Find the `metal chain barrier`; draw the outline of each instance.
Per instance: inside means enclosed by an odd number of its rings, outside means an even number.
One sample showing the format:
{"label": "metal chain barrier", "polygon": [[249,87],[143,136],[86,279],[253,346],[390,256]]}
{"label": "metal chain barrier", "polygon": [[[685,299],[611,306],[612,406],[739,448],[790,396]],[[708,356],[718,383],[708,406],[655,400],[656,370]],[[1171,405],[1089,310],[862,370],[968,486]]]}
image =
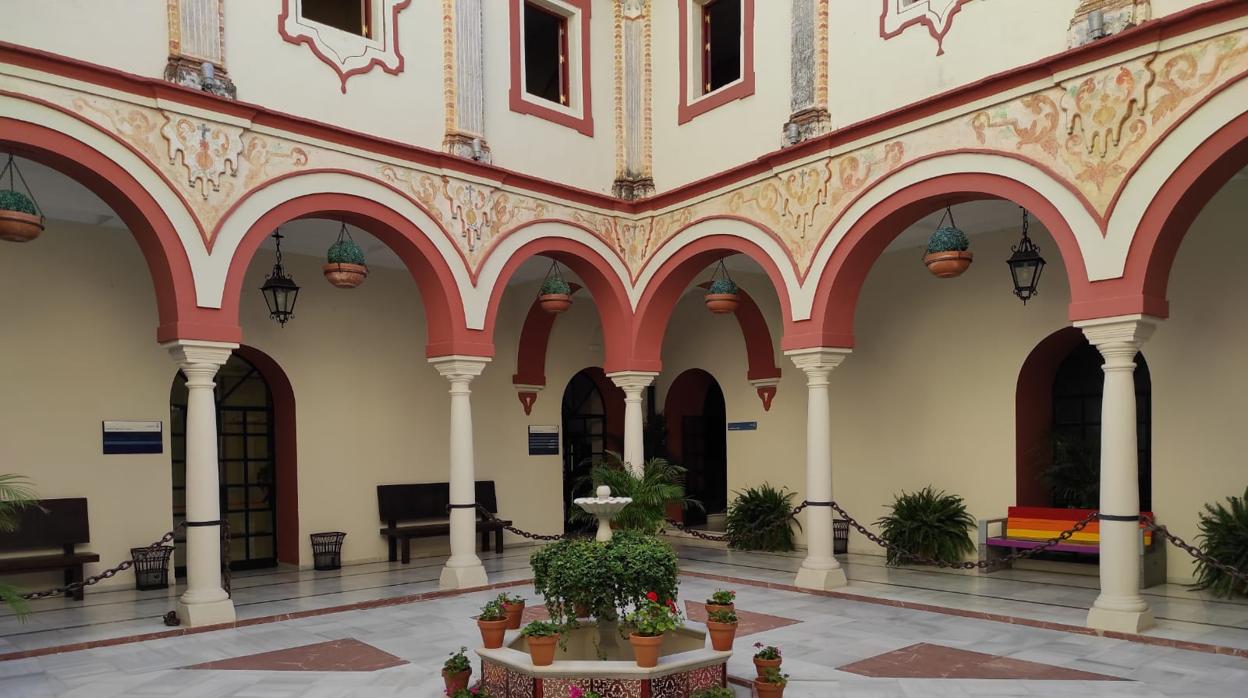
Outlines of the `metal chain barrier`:
{"label": "metal chain barrier", "polygon": [[[132,557],[111,568],[107,569],[80,582],[76,582],[47,590],[22,594],[21,598],[28,600],[36,600],[56,596],[81,589],[95,584],[102,580],[111,578],[117,574],[132,567],[134,563],[133,556]],[[172,530],[166,533],[157,541],[146,547],[145,551],[153,551],[173,540],[177,532],[183,528],[185,524],[180,524]]]}
{"label": "metal chain barrier", "polygon": [[1248,587],[1248,572],[1242,571],[1215,559],[1194,546],[1168,531],[1166,527],[1158,524],[1142,516],[1141,521],[1147,529],[1162,536],[1176,547],[1186,552],[1194,558],[1231,576]]}
{"label": "metal chain barrier", "polygon": [[[502,529],[530,540],[541,541],[557,541],[577,537],[575,534],[550,534],[550,535],[534,533],[520,529],[510,524],[503,524]],[[476,510],[486,521],[493,522],[502,522],[495,514],[491,512],[480,504],[473,504]],[[451,505],[452,509],[458,505]]]}

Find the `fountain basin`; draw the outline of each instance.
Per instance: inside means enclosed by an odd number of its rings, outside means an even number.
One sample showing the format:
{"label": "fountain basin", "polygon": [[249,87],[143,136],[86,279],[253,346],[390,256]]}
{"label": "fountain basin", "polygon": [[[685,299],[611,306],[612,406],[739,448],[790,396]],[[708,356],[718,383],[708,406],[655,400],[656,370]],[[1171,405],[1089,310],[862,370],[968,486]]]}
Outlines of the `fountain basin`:
{"label": "fountain basin", "polygon": [[557,649],[554,664],[540,668],[532,664],[525,639],[518,631],[508,631],[501,649],[477,649],[482,665],[482,683],[492,696],[499,698],[566,698],[573,686],[605,696],[628,698],[684,698],[696,691],[715,686],[724,686],[726,681],[726,663],[733,653],[715,651],[707,646],[705,630],[697,623],[665,634],[658,666],[645,669],[636,665],[628,638],[620,637],[616,623],[604,623],[600,626],[594,621],[583,621],[581,626],[568,632],[566,647]]}

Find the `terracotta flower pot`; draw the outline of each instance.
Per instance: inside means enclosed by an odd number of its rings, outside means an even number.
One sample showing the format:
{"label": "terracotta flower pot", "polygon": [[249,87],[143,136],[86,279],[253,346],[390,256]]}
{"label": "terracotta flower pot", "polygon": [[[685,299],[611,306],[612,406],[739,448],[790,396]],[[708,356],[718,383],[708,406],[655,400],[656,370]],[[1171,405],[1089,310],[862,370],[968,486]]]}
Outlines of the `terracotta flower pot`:
{"label": "terracotta flower pot", "polygon": [[706,625],[711,638],[712,649],[716,651],[731,651],[737,630],[737,623],[721,623],[709,620],[707,620]]}
{"label": "terracotta flower pot", "polygon": [[539,296],[539,303],[544,311],[551,314],[558,314],[566,311],[572,303],[570,295],[566,294],[544,294]]}
{"label": "terracotta flower pot", "polygon": [[754,658],[753,661],[756,667],[757,676],[759,679],[763,678],[767,669],[773,668],[778,670],[782,663],[782,659],[769,660],[765,659]]}
{"label": "terracotta flower pot", "polygon": [[739,298],[737,294],[728,293],[726,294],[708,294],[704,297],[707,308],[713,313],[718,314],[725,314],[735,312],[739,304]]}
{"label": "terracotta flower pot", "polygon": [[444,680],[447,695],[453,695],[457,690],[466,689],[471,676],[471,668],[454,674],[448,674],[444,669],[442,673]]}
{"label": "terracotta flower pot", "polygon": [[0,210],[0,240],[15,242],[27,242],[36,239],[44,228],[42,217],[17,211]]}
{"label": "terracotta flower pot", "polygon": [[497,621],[490,621],[477,619],[477,623],[482,637],[483,644],[486,649],[496,649],[501,647],[506,630],[509,621],[505,618]]}
{"label": "terracotta flower pot", "polygon": [[323,274],[332,285],[339,288],[354,288],[362,284],[368,274],[367,266],[347,263],[328,263],[323,265]]}
{"label": "terracotta flower pot", "polygon": [[755,680],[753,684],[759,698],[782,698],[785,685],[766,682]]}
{"label": "terracotta flower pot", "polygon": [[651,637],[634,634],[629,635],[637,666],[644,668],[653,668],[657,665],[663,640],[663,635]]}
{"label": "terracotta flower pot", "polygon": [[707,612],[708,616],[717,611],[735,611],[735,603],[723,604],[717,604],[708,601],[704,604]]}
{"label": "terracotta flower pot", "polygon": [[508,625],[507,629],[511,630],[520,629],[522,622],[522,618],[525,607],[525,601],[513,604],[509,603],[502,604],[507,616]]}
{"label": "terracotta flower pot", "polygon": [[946,251],[926,254],[923,259],[930,272],[939,278],[951,278],[959,276],[969,267],[973,260],[973,253],[966,251]]}
{"label": "terracotta flower pot", "polygon": [[553,664],[556,647],[559,640],[559,635],[541,637],[530,637],[526,638],[531,659],[533,666],[548,666]]}

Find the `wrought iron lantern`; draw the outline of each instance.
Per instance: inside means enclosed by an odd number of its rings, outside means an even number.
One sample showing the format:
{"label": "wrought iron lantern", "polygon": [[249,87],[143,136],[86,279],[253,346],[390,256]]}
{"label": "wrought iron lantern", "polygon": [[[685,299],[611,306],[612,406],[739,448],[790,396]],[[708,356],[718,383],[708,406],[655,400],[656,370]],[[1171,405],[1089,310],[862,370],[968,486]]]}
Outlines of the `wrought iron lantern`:
{"label": "wrought iron lantern", "polygon": [[261,289],[270,313],[271,319],[276,320],[283,327],[293,316],[294,308],[300,288],[286,272],[282,264],[282,255],[280,247],[282,236],[279,229],[273,236],[276,242],[276,259],[272,270]]}
{"label": "wrought iron lantern", "polygon": [[1014,294],[1022,300],[1024,304],[1037,294],[1039,281],[1046,262],[1040,254],[1040,250],[1028,236],[1029,224],[1029,214],[1024,207],[1023,214],[1022,239],[1018,245],[1012,247],[1012,255],[1007,261],[1013,279],[1014,289]]}

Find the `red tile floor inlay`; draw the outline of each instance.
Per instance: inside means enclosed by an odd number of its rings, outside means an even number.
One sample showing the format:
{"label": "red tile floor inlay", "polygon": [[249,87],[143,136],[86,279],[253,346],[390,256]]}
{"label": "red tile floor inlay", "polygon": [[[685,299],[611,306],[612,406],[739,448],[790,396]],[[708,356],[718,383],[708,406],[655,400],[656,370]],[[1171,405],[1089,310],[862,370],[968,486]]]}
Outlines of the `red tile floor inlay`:
{"label": "red tile floor inlay", "polygon": [[924,643],[919,643],[907,647],[839,667],[839,670],[869,677],[886,678],[999,679],[1110,681],[1121,681],[1126,679],[1034,662],[1014,659],[983,653]]}
{"label": "red tile floor inlay", "polygon": [[[738,618],[738,626],[736,635],[739,637],[783,627],[798,623],[801,621],[782,617],[759,613],[751,612],[736,608],[735,612]],[[692,601],[685,601],[686,615],[689,620],[703,623],[708,619],[705,604]]]}
{"label": "red tile floor inlay", "polygon": [[402,665],[409,662],[353,638],[338,640],[243,656],[193,665],[184,668],[198,670],[318,671],[341,672],[370,672]]}

